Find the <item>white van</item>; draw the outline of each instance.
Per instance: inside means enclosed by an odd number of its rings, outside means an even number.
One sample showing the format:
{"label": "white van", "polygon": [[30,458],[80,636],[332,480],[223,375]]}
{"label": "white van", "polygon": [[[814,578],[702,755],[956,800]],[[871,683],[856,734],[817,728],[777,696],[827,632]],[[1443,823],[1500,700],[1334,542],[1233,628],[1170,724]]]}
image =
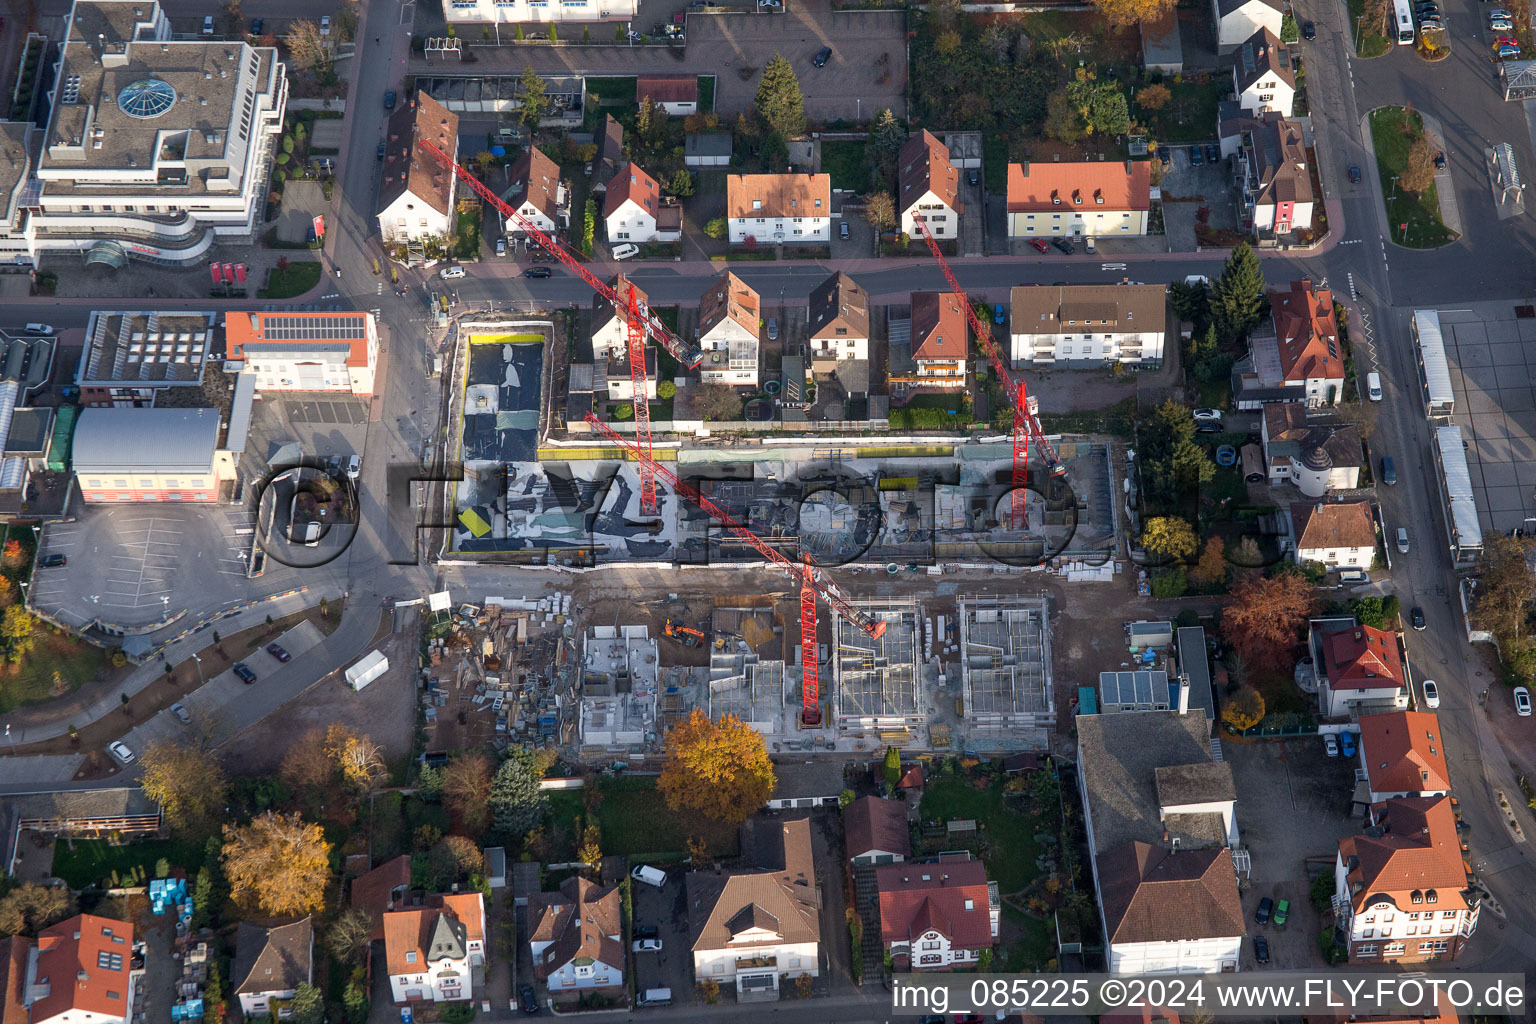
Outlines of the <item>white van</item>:
{"label": "white van", "polygon": [[24,328],[25,332],[29,334],[42,335],[53,335],[55,331],[54,327],[45,323],[37,323],[27,323]]}
{"label": "white van", "polygon": [[1348,585],[1353,584],[1362,584],[1371,582],[1369,576],[1365,571],[1349,569],[1351,570],[1340,570],[1339,575],[1340,583]]}
{"label": "white van", "polygon": [[640,993],[636,1000],[637,1006],[666,1006],[671,1004],[672,997],[670,988],[663,987],[647,989]]}
{"label": "white van", "polygon": [[1379,402],[1383,400],[1383,394],[1380,377],[1379,373],[1373,371],[1367,374],[1367,392],[1368,398],[1372,401]]}
{"label": "white van", "polygon": [[659,869],[646,865],[641,865],[634,868],[631,873],[632,878],[659,888],[663,887],[666,881],[666,874]]}
{"label": "white van", "polygon": [[631,258],[640,252],[639,246],[632,243],[623,243],[613,247],[612,252],[613,259],[617,261],[625,260]]}

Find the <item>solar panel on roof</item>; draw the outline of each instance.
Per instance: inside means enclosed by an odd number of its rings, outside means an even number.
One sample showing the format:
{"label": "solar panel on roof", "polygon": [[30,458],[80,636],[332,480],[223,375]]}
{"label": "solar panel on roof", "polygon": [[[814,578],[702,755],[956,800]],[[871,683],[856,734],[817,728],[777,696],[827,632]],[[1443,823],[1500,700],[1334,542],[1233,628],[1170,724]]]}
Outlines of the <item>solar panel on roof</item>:
{"label": "solar panel on roof", "polygon": [[333,316],[311,317],[277,315],[265,317],[262,334],[265,339],[275,341],[281,340],[288,341],[354,339],[362,339],[367,335],[363,316]]}

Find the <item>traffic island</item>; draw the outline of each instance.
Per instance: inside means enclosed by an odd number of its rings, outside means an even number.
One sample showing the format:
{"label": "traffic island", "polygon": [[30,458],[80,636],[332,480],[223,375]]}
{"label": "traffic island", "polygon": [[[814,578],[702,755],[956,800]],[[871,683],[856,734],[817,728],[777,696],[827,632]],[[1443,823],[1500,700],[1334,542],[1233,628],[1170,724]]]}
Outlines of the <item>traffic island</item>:
{"label": "traffic island", "polygon": [[1388,218],[1389,239],[1395,244],[1411,249],[1432,249],[1448,244],[1459,236],[1441,220],[1439,199],[1435,183],[1434,147],[1426,135],[1423,121],[1418,112],[1401,107],[1383,107],[1371,113],[1369,119],[1373,147]]}

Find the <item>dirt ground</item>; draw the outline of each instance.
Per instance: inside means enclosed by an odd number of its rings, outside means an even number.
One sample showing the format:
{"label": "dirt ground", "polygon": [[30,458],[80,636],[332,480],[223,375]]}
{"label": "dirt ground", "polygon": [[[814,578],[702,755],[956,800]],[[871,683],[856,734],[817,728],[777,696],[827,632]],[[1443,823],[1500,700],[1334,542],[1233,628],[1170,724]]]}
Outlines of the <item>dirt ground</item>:
{"label": "dirt ground", "polygon": [[309,730],[338,723],[370,738],[382,748],[387,761],[406,756],[411,752],[416,718],[415,710],[419,639],[417,610],[407,608],[397,613],[385,612],[371,648],[380,649],[390,661],[390,670],[359,692],[349,689],[341,672],[335,672],[219,749],[228,764],[239,765],[242,775],[276,770],[290,746]]}

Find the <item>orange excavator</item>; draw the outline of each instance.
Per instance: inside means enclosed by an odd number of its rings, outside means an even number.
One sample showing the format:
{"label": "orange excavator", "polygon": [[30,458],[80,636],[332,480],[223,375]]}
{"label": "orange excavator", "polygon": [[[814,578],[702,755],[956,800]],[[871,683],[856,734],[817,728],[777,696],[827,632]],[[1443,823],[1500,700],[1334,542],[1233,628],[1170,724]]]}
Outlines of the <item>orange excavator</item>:
{"label": "orange excavator", "polygon": [[701,646],[705,640],[705,634],[700,631],[669,618],[664,624],[664,632],[667,637],[677,640],[687,647],[692,648]]}

